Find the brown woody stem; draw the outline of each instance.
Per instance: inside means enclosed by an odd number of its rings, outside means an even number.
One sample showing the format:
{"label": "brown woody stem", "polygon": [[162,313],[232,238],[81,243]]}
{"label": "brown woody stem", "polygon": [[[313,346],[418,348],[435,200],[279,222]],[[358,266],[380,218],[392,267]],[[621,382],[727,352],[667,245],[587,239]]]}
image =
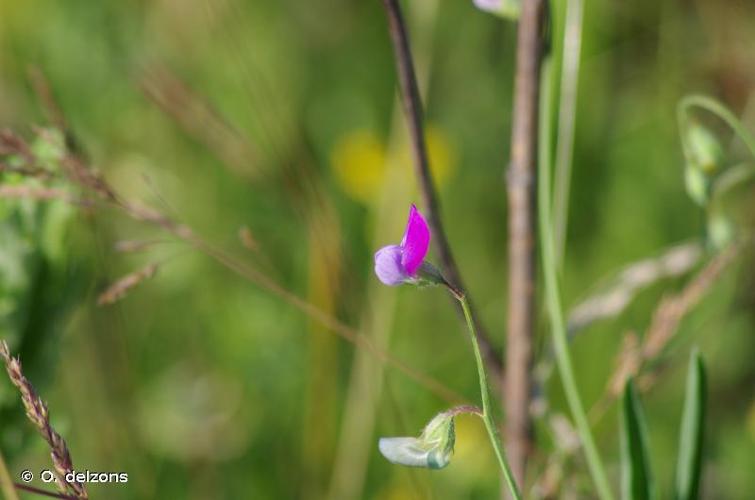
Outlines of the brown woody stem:
{"label": "brown woody stem", "polygon": [[519,484],[524,484],[526,460],[531,448],[531,421],[529,413],[532,381],[531,371],[533,355],[534,311],[536,276],[536,254],[535,239],[536,229],[535,178],[537,155],[537,123],[540,71],[544,40],[541,35],[546,4],[541,0],[523,1],[518,33],[511,146],[511,161],[507,175],[507,187],[509,210],[508,230],[509,234],[508,332],[506,354],[506,383],[504,393],[506,405],[506,441],[514,476]]}

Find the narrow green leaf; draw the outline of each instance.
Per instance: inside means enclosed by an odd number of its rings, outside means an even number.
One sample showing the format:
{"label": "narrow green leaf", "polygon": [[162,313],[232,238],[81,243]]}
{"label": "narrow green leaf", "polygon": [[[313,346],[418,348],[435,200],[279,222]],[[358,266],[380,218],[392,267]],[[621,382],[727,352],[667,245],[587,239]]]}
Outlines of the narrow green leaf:
{"label": "narrow green leaf", "polygon": [[626,383],[621,414],[622,433],[621,440],[622,498],[626,500],[649,500],[654,498],[653,492],[654,488],[649,459],[647,429],[640,401],[638,397],[631,378]]}
{"label": "narrow green leaf", "polygon": [[698,350],[696,348],[691,355],[688,369],[684,407],[681,421],[679,450],[678,454],[675,487],[675,498],[679,500],[692,500],[698,498],[702,467],[702,451],[704,431],[705,406],[706,396],[706,377],[703,362]]}

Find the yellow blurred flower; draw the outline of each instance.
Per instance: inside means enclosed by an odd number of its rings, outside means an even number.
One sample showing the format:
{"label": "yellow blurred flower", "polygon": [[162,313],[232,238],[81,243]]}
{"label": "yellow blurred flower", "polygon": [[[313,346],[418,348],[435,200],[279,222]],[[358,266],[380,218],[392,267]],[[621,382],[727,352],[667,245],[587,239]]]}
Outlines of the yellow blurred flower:
{"label": "yellow blurred flower", "polygon": [[367,130],[356,130],[348,133],[339,139],[331,153],[331,164],[339,184],[348,195],[359,201],[368,202],[372,199],[380,188],[385,171],[386,153],[384,146],[374,132]]}
{"label": "yellow blurred flower", "polygon": [[[383,184],[388,158],[387,148],[373,131],[361,129],[349,132],[340,138],[331,151],[330,160],[337,182],[347,195],[358,201],[368,203],[377,196]],[[443,186],[449,179],[455,163],[455,153],[444,133],[437,127],[430,125],[425,132],[432,175],[438,187]],[[408,148],[401,151],[397,160],[406,165],[406,182],[412,182],[413,171],[410,166],[412,161]]]}
{"label": "yellow blurred flower", "polygon": [[[455,153],[449,140],[444,132],[438,127],[431,124],[426,127],[425,135],[430,163],[430,169],[437,187],[443,187],[450,179],[453,167],[455,167]],[[410,152],[407,148],[402,155],[402,160],[408,163],[412,161]]]}

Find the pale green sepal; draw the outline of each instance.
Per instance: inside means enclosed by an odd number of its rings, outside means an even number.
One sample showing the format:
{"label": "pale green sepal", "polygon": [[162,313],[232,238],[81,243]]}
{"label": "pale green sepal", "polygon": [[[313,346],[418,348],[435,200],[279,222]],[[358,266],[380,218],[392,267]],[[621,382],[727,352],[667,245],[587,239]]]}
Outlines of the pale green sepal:
{"label": "pale green sepal", "polygon": [[685,155],[687,159],[688,165],[701,170],[707,174],[711,174],[721,169],[725,157],[723,149],[720,143],[713,133],[705,127],[698,123],[694,123],[687,128],[685,142]]}
{"label": "pale green sepal", "polygon": [[687,192],[690,197],[697,204],[702,207],[706,206],[710,198],[710,179],[703,171],[698,168],[687,165],[685,168],[685,184]]}

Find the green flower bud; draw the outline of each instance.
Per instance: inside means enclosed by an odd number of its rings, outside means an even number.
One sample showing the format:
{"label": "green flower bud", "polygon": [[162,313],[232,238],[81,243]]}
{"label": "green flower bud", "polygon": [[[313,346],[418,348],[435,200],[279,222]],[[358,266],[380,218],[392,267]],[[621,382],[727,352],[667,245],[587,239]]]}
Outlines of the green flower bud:
{"label": "green flower bud", "polygon": [[717,172],[722,167],[724,160],[724,152],[720,143],[712,132],[705,127],[697,123],[693,123],[687,128],[685,140],[685,154],[687,161],[687,166],[698,169],[707,174],[711,174]]}
{"label": "green flower bud", "polygon": [[733,242],[736,235],[736,231],[730,219],[720,214],[710,216],[707,225],[708,239],[712,247],[716,250],[721,250]]}
{"label": "green flower bud", "polygon": [[422,467],[432,469],[441,469],[448,465],[453,454],[455,440],[454,421],[454,412],[445,412],[437,415],[427,424],[419,438],[407,437],[396,437],[380,438],[379,443],[379,449],[382,455],[391,462],[396,464],[415,467]]}
{"label": "green flower bud", "polygon": [[710,179],[703,171],[688,164],[685,168],[685,184],[688,195],[699,205],[703,207],[707,205],[710,197]]}

